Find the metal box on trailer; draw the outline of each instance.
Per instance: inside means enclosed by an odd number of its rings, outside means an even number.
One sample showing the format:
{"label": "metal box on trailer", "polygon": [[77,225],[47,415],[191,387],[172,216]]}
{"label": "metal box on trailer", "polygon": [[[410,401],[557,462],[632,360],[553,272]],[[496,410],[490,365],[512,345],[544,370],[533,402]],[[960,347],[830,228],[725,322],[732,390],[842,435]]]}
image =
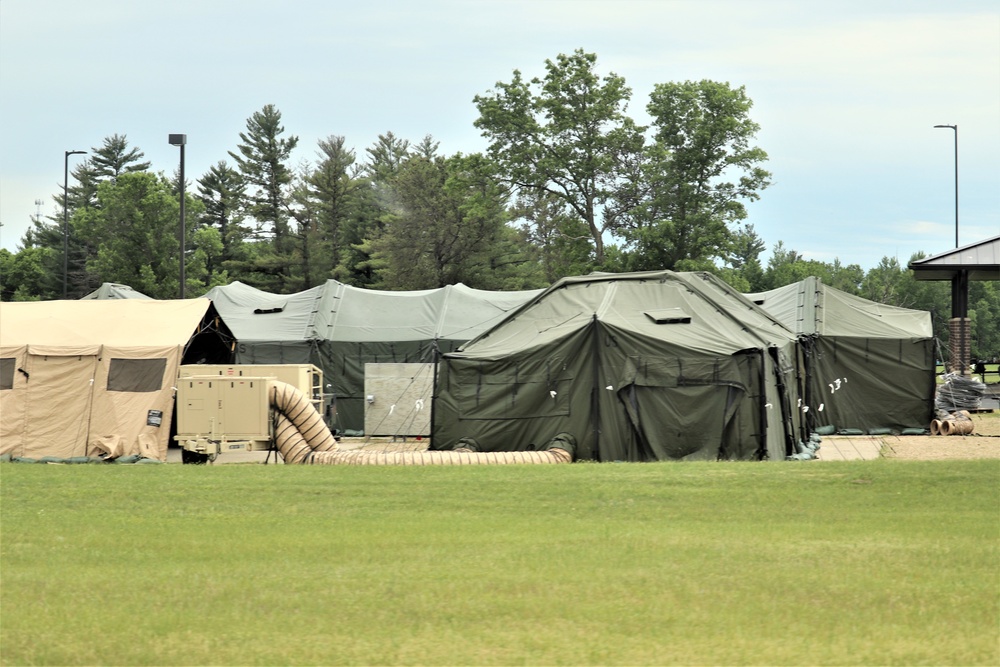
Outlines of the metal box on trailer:
{"label": "metal box on trailer", "polygon": [[205,376],[240,377],[240,376],[271,377],[295,387],[310,397],[318,412],[323,413],[323,371],[313,364],[276,364],[270,365],[254,364],[213,365],[198,364],[180,366],[180,377]]}
{"label": "metal box on trailer", "polygon": [[323,374],[318,367],[308,364],[283,365],[184,365],[180,367],[176,397],[177,430],[175,439],[184,452],[186,463],[213,459],[223,452],[246,451],[264,451],[272,448],[274,432],[269,390],[270,382],[276,381],[291,385],[307,396],[319,413],[323,408]]}
{"label": "metal box on trailer", "polygon": [[212,458],[225,451],[256,451],[270,448],[273,430],[269,401],[268,385],[273,378],[263,377],[248,377],[195,376],[179,378],[177,390],[177,442],[185,450]]}

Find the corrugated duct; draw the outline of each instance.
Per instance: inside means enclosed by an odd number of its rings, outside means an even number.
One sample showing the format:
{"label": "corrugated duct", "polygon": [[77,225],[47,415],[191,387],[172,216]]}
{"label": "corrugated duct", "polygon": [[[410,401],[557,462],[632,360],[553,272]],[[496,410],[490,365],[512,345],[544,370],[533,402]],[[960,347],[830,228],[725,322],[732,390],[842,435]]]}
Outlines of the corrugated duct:
{"label": "corrugated duct", "polygon": [[308,397],[300,390],[292,385],[277,381],[271,381],[269,388],[269,398],[270,404],[277,414],[275,434],[275,442],[286,463],[301,463],[314,451],[337,451],[337,442]]}
{"label": "corrugated duct", "polygon": [[486,452],[458,451],[416,451],[394,452],[362,451],[331,451],[315,452],[308,456],[304,463],[318,465],[402,465],[417,466],[440,465],[492,465],[515,464],[545,464],[568,463],[572,462],[572,454],[564,449],[553,448],[544,451]]}
{"label": "corrugated duct", "polygon": [[561,434],[552,440],[543,451],[477,452],[472,441],[459,449],[451,451],[418,451],[396,452],[362,451],[339,451],[336,440],[307,396],[294,386],[273,380],[269,388],[269,400],[276,413],[275,443],[286,464],[337,465],[493,465],[516,464],[551,464],[572,462],[575,440],[569,434]]}

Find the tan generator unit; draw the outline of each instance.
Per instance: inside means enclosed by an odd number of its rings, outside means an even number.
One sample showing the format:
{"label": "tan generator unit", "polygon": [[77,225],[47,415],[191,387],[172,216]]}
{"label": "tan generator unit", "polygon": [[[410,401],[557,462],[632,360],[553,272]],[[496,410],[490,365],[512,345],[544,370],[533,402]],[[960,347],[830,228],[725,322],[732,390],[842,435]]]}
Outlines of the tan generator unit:
{"label": "tan generator unit", "polygon": [[313,364],[281,364],[267,365],[259,364],[209,365],[199,364],[195,365],[180,365],[179,377],[206,376],[239,377],[243,376],[264,377],[271,377],[295,387],[310,397],[317,410],[322,414],[323,402],[323,371]]}
{"label": "tan generator unit", "polygon": [[269,395],[269,383],[274,380],[293,386],[307,396],[318,412],[322,411],[322,371],[313,364],[290,365],[181,365],[177,387],[177,432],[174,438],[183,450],[184,462],[201,462],[215,459],[220,453],[238,451],[264,451],[272,448],[274,423]]}

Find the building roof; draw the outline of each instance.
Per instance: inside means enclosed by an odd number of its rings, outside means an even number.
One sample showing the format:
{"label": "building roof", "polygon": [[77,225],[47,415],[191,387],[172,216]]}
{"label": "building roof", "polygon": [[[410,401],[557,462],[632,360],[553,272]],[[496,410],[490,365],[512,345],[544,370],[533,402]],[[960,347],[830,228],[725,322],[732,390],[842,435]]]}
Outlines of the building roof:
{"label": "building roof", "polygon": [[914,271],[915,278],[919,280],[950,280],[962,271],[968,272],[968,280],[981,281],[993,281],[1000,280],[1000,235],[968,245],[911,262],[908,267]]}

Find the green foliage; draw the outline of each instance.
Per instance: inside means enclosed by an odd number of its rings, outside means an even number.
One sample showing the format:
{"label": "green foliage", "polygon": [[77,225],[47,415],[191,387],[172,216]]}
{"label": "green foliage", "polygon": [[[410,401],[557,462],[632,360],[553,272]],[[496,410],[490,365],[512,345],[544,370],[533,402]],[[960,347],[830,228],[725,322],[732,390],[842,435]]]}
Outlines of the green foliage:
{"label": "green foliage", "polygon": [[[126,136],[116,134],[105,138],[101,146],[92,147],[84,160],[75,164],[71,172],[76,183],[71,181],[66,193],[60,192],[52,198],[57,204],[59,213],[47,222],[35,219],[22,241],[24,250],[36,248],[48,250],[40,266],[46,275],[38,280],[27,280],[17,288],[25,298],[61,298],[63,293],[64,219],[73,217],[77,211],[99,206],[97,195],[99,185],[103,182],[113,181],[123,174],[147,171],[151,163],[141,160],[144,156],[141,150],[129,147]],[[100,277],[88,272],[86,262],[97,251],[74,233],[74,227],[70,224],[65,242],[68,247],[67,276],[67,298],[78,298],[95,288],[101,281]]]}
{"label": "green foliage", "polygon": [[594,265],[594,252],[588,227],[579,217],[570,213],[562,200],[547,193],[526,192],[520,196],[511,211],[512,217],[520,223],[520,230],[525,245],[535,256],[541,272],[540,278],[546,286],[565,276],[582,275],[588,273]]}
{"label": "green foliage", "polygon": [[972,321],[972,337],[971,354],[973,358],[1000,360],[1000,282],[975,282],[970,284],[970,317]]}
{"label": "green foliage", "polygon": [[[247,214],[256,221],[258,234],[272,237],[276,252],[274,258],[278,261],[292,250],[288,222],[288,187],[292,180],[292,172],[286,164],[298,142],[297,136],[282,137],[285,129],[281,122],[281,113],[273,104],[267,104],[247,120],[246,131],[239,134],[241,142],[237,147],[237,152],[230,151],[229,155],[235,160],[244,181],[248,187]],[[282,267],[282,273],[288,274],[287,267]]]}
{"label": "green foliage", "polygon": [[101,147],[92,148],[89,164],[98,180],[112,180],[126,173],[141,171],[148,171],[151,165],[150,161],[141,161],[144,156],[143,152],[137,148],[129,148],[126,135],[115,134],[110,137],[106,137]]}
{"label": "green foliage", "polygon": [[759,166],[768,159],[763,149],[750,145],[760,127],[748,117],[752,104],[743,87],[733,89],[727,84],[705,80],[698,82],[656,84],[647,109],[653,119],[654,142],[646,148],[639,166],[634,175],[642,181],[624,189],[618,205],[624,212],[624,236],[636,256],[631,263],[637,269],[679,269],[727,257],[733,244],[730,226],[745,219],[747,214],[743,201],[755,201],[770,182],[770,173]]}
{"label": "green foliage", "polygon": [[383,135],[379,135],[375,144],[365,150],[369,157],[365,170],[372,180],[377,183],[386,183],[393,179],[410,153],[410,145],[408,141],[395,136],[391,131]]}
{"label": "green foliage", "polygon": [[[68,197],[70,213],[77,208],[97,205],[96,197],[99,183],[115,179],[122,174],[149,170],[151,162],[142,160],[144,154],[140,149],[129,146],[126,135],[115,134],[104,139],[100,147],[92,147],[86,159],[73,167],[72,172],[76,184],[69,187]],[[61,194],[54,198],[61,208],[63,203]]]}
{"label": "green foliage", "polygon": [[221,267],[226,263],[222,260],[224,253],[222,237],[218,229],[211,227],[201,227],[194,231],[193,237],[190,241],[194,249],[187,262],[185,276],[188,285],[186,287],[194,290],[193,296],[198,296],[216,286],[224,286],[231,282],[227,271]]}
{"label": "green foliage", "polygon": [[218,232],[220,248],[217,253],[205,254],[206,271],[213,273],[234,269],[238,271],[241,265],[245,265],[248,259],[248,251],[245,245],[251,232],[243,223],[242,206],[245,194],[245,184],[238,172],[230,167],[225,161],[221,160],[211,167],[205,175],[198,180],[199,190],[198,198],[204,207],[204,212],[199,221],[199,226],[212,227]]}
{"label": "green foliage", "polygon": [[13,255],[5,249],[0,249],[0,301],[29,301],[60,298],[61,294],[61,283],[55,277],[61,274],[53,269],[62,256],[50,248],[36,247],[28,247]]}
{"label": "green foliage", "polygon": [[482,156],[477,155],[446,158],[416,154],[402,163],[390,183],[395,196],[396,208],[381,237],[374,242],[375,255],[384,262],[380,272],[380,286],[387,289],[415,290],[440,287],[461,282],[474,286],[488,271],[504,226],[503,192],[489,179]]}
{"label": "green foliage", "polygon": [[[288,165],[299,138],[286,135],[278,108],[269,104],[250,116],[233,157],[235,168],[221,159],[197,180],[198,197],[187,202],[187,293],[200,294],[212,286],[238,280],[275,294],[303,290],[332,278],[360,288],[413,289],[460,282],[483,289],[527,289],[544,287],[569,274],[669,268],[715,272],[741,292],[767,291],[814,275],[831,287],[877,301],[931,312],[935,334],[947,346],[950,293],[946,282],[918,281],[897,259],[885,258],[867,273],[859,265],[809,260],[777,240],[766,266],[760,262],[765,243],[747,221],[745,203],[757,199],[770,180],[764,151],[753,145],[758,128],[749,115],[752,104],[743,87],[709,81],[658,84],[649,98],[650,128],[637,127],[625,112],[632,93],[619,74],[598,75],[597,56],[580,50],[545,62],[545,75],[527,80],[515,69],[512,79],[473,99],[479,114],[475,124],[489,143],[487,155],[445,155],[430,134],[415,144],[387,131],[363,151],[361,163],[342,135],[320,139],[314,163],[302,161],[294,174]],[[74,164],[69,192],[69,298],[79,298],[105,281],[123,282],[152,296],[173,297],[177,292],[177,194],[122,134],[113,134]],[[53,197],[61,210],[48,220],[34,219],[17,252],[0,255],[0,300],[55,299],[62,295],[63,192]],[[1000,357],[1000,308],[997,283],[971,283],[969,307],[973,325],[972,356]]]}
{"label": "green foliage", "polygon": [[817,276],[825,284],[850,294],[860,295],[865,273],[858,264],[843,266],[837,258],[831,263],[826,263],[815,260],[806,260],[796,251],[785,247],[783,241],[778,241],[773,248],[771,256],[761,282],[763,287],[753,291],[764,291],[801,281],[810,276]]}
{"label": "green foliage", "polygon": [[304,288],[311,287],[333,277],[344,253],[346,232],[352,217],[357,216],[370,190],[369,180],[359,177],[359,170],[355,163],[355,152],[347,147],[343,136],[331,136],[319,142],[319,160],[315,167],[306,171],[293,195],[295,206],[293,214],[297,222],[302,259],[300,268]]}
{"label": "green foliage", "polygon": [[587,225],[598,264],[604,260],[604,233],[614,228],[616,220],[600,218],[601,207],[613,196],[615,182],[619,179],[619,165],[628,161],[642,146],[641,130],[624,114],[631,92],[623,78],[613,73],[601,78],[596,72],[596,55],[577,50],[571,55],[560,54],[555,61],[546,60],[546,77],[525,81],[516,69],[511,83],[498,82],[492,93],[476,96],[474,100],[480,115],[474,124],[489,141],[488,155],[494,160],[504,181],[523,193],[540,196],[544,193],[560,200]]}
{"label": "green foliage", "polygon": [[377,142],[366,150],[368,162],[361,166],[352,203],[353,213],[339,225],[341,242],[339,261],[333,272],[333,277],[342,282],[359,287],[375,287],[381,284],[381,271],[388,267],[387,261],[377,256],[377,248],[387,226],[393,222],[400,206],[392,184],[410,153],[410,143],[390,133],[379,135]]}
{"label": "green foliage", "polygon": [[[71,220],[75,235],[95,251],[87,263],[87,270],[102,277],[102,281],[123,283],[154,298],[176,298],[179,291],[179,203],[166,177],[138,171],[121,174],[117,179],[101,182],[98,187],[97,206],[78,210]],[[189,233],[202,210],[200,202],[189,197],[186,207],[186,225]],[[193,293],[204,290],[205,272],[198,276],[187,276]]]}
{"label": "green foliage", "polygon": [[998,665],[997,529],[1000,471],[995,461],[598,464],[455,467],[330,467],[257,465],[61,466],[2,464],[3,567],[0,571],[0,652],[4,664],[335,665],[537,665],[756,664],[781,665]]}

